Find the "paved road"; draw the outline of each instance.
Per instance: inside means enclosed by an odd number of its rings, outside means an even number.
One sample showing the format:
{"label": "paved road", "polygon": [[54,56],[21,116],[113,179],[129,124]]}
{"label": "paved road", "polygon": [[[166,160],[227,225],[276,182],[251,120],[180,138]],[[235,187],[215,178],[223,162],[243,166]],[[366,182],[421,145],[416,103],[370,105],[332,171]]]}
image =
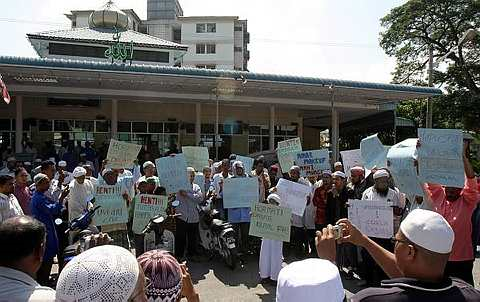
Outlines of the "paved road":
{"label": "paved road", "polygon": [[[238,267],[233,271],[229,269],[219,260],[215,259],[207,263],[187,263],[192,276],[193,281],[202,301],[217,302],[255,302],[259,301],[266,302],[275,301],[275,287],[270,285],[263,285],[259,283],[258,270],[258,261],[256,257],[252,256],[247,259],[247,263],[242,267]],[[347,291],[347,298],[353,294],[362,289],[355,286],[356,281],[343,280],[343,284]],[[476,288],[480,289],[480,258],[477,258],[474,269],[474,275]]]}

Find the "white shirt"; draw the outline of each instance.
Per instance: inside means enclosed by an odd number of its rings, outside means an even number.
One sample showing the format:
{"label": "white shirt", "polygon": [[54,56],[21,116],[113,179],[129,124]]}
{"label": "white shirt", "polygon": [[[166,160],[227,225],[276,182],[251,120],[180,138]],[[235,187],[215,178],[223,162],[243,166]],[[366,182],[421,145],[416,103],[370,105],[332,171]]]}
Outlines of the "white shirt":
{"label": "white shirt", "polygon": [[0,301],[17,301],[40,302],[46,302],[55,301],[55,292],[53,289],[39,285],[32,277],[22,271],[0,266]]}
{"label": "white shirt", "polygon": [[216,174],[213,177],[213,184],[216,192],[219,198],[223,198],[223,191],[220,190],[220,183],[222,183],[223,182],[225,178],[230,178],[234,176],[230,174],[229,173],[227,177],[223,177],[223,173],[221,172]]}
{"label": "white shirt", "polygon": [[69,184],[70,190],[68,197],[68,210],[69,220],[76,218],[83,214],[88,208],[88,197],[94,197],[95,192],[95,188],[91,181],[85,178],[84,184],[80,184],[75,180]]}
{"label": "white shirt", "polygon": [[0,222],[2,222],[7,219],[15,216],[24,215],[23,211],[16,198],[13,194],[8,195],[8,196],[2,193],[0,193]]}
{"label": "white shirt", "polygon": [[[65,176],[63,183],[63,185],[68,185],[74,179],[73,174],[67,171],[63,171],[63,172]],[[56,172],[54,179],[58,181],[59,177],[60,176],[58,172]]]}
{"label": "white shirt", "polygon": [[[384,201],[391,205],[395,207],[404,208],[405,205],[404,200],[401,196],[399,191],[389,188],[386,196],[381,195],[375,190],[374,185],[365,190],[362,196],[362,200]],[[400,225],[401,217],[394,214],[393,220],[394,226],[394,235],[398,230]],[[403,203],[402,200],[403,199]]]}

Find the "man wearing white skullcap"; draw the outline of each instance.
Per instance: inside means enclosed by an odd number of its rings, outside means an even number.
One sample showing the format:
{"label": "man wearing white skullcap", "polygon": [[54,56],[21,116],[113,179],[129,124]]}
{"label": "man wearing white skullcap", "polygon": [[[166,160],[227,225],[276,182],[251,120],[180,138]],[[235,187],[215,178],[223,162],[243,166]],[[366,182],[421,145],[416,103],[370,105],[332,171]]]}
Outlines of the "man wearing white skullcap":
{"label": "man wearing white skullcap", "polygon": [[[363,234],[347,219],[342,219],[336,223],[344,226],[343,236],[338,242],[349,242],[362,247],[368,251],[391,279],[382,281],[380,288],[369,288],[359,292],[351,298],[351,302],[375,302],[384,301],[419,302],[440,301],[444,302],[471,301],[480,301],[480,292],[475,290],[472,286],[462,280],[448,277],[444,272],[454,240],[454,232],[446,220],[438,213],[431,211],[419,209],[414,209],[402,222],[399,230],[391,241],[395,244],[394,253],[389,252],[367,236]],[[330,260],[334,259],[335,247],[335,237],[330,235],[325,236],[325,232],[317,235],[317,249],[320,257]]]}
{"label": "man wearing white skullcap", "polygon": [[57,165],[56,171],[54,179],[58,181],[61,174],[65,175],[64,176],[63,185],[67,185],[74,179],[73,174],[66,170],[67,164],[67,162],[65,161],[59,161]]}
{"label": "man wearing white skullcap", "polygon": [[343,172],[343,164],[340,162],[335,162],[334,165],[334,172],[338,171]]}
{"label": "man wearing white skullcap", "polygon": [[[385,202],[393,207],[393,215],[394,233],[398,230],[400,223],[401,216],[404,205],[401,203],[400,194],[395,190],[389,187],[389,183],[390,173],[385,169],[378,169],[373,175],[374,185],[365,190],[362,196],[362,200],[369,200]],[[375,262],[373,258],[364,250],[362,250],[362,257],[365,265],[368,269],[365,272],[365,279],[368,285],[372,286],[374,285],[378,285],[380,281],[386,277],[384,272],[382,270]],[[393,250],[393,246],[389,239],[373,238],[376,243],[388,250]]]}
{"label": "man wearing white skullcap", "polygon": [[139,183],[143,181],[146,181],[146,179],[152,177],[155,179],[157,188],[159,185],[160,187],[160,182],[158,177],[155,175],[156,169],[156,167],[154,163],[150,161],[146,161],[142,166],[143,170],[143,174],[138,180],[136,184],[138,186]]}
{"label": "man wearing white skullcap", "polygon": [[[76,167],[72,173],[74,180],[69,184],[70,190],[68,197],[68,213],[69,221],[73,220],[81,215],[89,209],[89,199],[94,196],[95,192],[94,186],[92,182],[86,178],[86,170],[82,167]],[[72,239],[75,234],[71,234],[70,238]]]}
{"label": "man wearing white skullcap", "polygon": [[126,249],[117,246],[109,245],[105,245],[90,249],[73,258],[65,267],[59,275],[56,290],[56,301],[62,302],[87,301],[97,302],[104,301],[116,301],[120,302],[133,301],[147,301],[145,294],[145,278],[143,272],[136,259],[131,252]]}
{"label": "man wearing white skullcap", "polygon": [[294,262],[288,265],[281,270],[278,279],[276,294],[276,302],[292,302],[296,301],[303,302],[315,302],[319,301],[340,302],[344,301],[345,293],[338,269],[332,262],[322,259],[306,259],[306,260]]}

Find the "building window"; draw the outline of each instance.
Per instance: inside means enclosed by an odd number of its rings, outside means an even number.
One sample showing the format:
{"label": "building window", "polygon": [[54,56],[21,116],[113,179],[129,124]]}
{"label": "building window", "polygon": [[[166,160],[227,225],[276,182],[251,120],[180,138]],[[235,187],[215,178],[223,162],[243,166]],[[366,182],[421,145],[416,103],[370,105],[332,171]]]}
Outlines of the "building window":
{"label": "building window", "polygon": [[196,24],[196,33],[215,33],[216,31],[216,23],[198,23],[200,24]]}
{"label": "building window", "polygon": [[235,26],[234,29],[234,31],[238,31],[236,32],[241,31],[239,32],[243,31],[243,27],[241,26]]}
{"label": "building window", "polygon": [[216,65],[207,64],[209,65],[199,64],[201,65],[196,65],[196,68],[205,69],[216,69]]}
{"label": "building window", "polygon": [[216,45],[214,44],[205,44],[201,43],[203,44],[196,44],[196,53],[199,54],[215,54],[216,52]]}
{"label": "building window", "polygon": [[243,48],[241,47],[234,47],[234,51],[237,52],[242,52],[243,50]]}

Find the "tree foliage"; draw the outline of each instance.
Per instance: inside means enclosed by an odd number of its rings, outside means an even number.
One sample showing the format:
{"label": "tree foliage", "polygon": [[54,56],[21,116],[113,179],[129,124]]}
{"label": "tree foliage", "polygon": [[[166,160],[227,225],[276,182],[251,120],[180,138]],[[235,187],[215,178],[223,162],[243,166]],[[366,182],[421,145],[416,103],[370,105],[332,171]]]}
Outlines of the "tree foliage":
{"label": "tree foliage", "polygon": [[[429,48],[432,48],[434,61],[443,61],[448,65],[444,71],[436,70],[433,74],[433,83],[438,87],[442,87],[446,90],[446,94],[435,99],[434,114],[434,127],[451,128],[463,128],[478,131],[480,127],[478,122],[480,114],[480,34],[472,40],[461,44],[460,41],[467,30],[472,29],[480,30],[480,0],[411,0],[393,10],[380,21],[384,29],[380,35],[380,45],[388,55],[395,57],[397,61],[393,81],[397,83],[420,85],[427,85],[426,72],[428,66]],[[422,101],[406,101],[398,107],[398,115],[415,120],[418,126],[424,126],[425,106]]]}

